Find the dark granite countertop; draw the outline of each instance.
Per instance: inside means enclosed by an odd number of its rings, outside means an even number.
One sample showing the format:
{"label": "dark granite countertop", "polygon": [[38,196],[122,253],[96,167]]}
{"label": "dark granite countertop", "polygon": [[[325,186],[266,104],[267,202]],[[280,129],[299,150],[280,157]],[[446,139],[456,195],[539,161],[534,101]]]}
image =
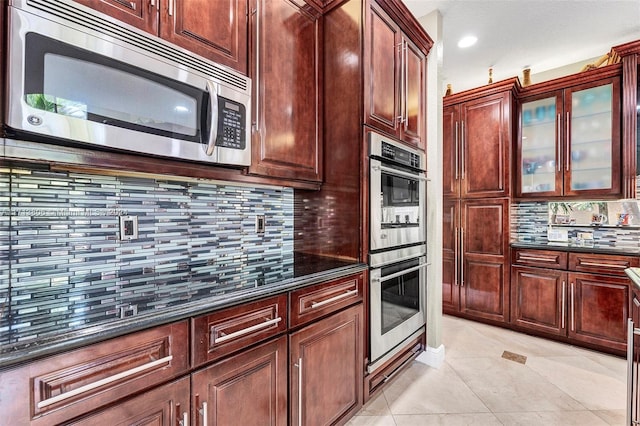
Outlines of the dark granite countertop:
{"label": "dark granite countertop", "polygon": [[[18,329],[13,336],[10,331],[1,331],[4,335],[0,349],[0,369],[22,362],[65,351],[148,328],[169,323],[299,288],[339,278],[364,271],[368,266],[362,263],[350,262],[330,258],[297,254],[286,259],[262,259],[251,261],[227,262],[222,269],[217,264],[215,271],[207,273],[207,265],[187,265],[188,273],[173,270],[136,275],[134,279],[130,277],[115,277],[120,282],[126,278],[126,287],[98,279],[89,282],[86,292],[105,293],[107,289],[114,294],[98,299],[102,307],[105,301],[113,305],[110,311],[101,310],[99,315],[83,315],[79,317],[67,314],[59,321],[61,325],[54,330],[49,329],[35,337],[24,338],[28,333]],[[136,308],[132,310],[117,308],[118,304],[122,305],[123,295],[138,291],[145,296],[138,296],[134,301]],[[14,315],[6,322],[17,324],[25,321],[19,308],[11,309],[5,316]],[[68,308],[69,298],[62,298],[51,309],[70,312],[76,310]]]}
{"label": "dark granite countertop", "polygon": [[619,247],[603,245],[595,243],[589,243],[585,242],[581,243],[547,242],[529,242],[521,241],[519,242],[512,242],[510,247],[517,248],[523,248],[538,249],[553,250],[604,254],[625,255],[637,256],[640,255],[640,248],[628,247]]}

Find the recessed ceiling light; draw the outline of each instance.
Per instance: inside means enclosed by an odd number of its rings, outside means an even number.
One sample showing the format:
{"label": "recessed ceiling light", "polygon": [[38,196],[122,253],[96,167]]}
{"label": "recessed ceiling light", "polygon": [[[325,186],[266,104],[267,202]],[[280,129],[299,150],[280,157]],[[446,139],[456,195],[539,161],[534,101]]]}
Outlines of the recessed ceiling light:
{"label": "recessed ceiling light", "polygon": [[477,37],[472,35],[468,35],[460,39],[457,45],[460,48],[465,48],[469,47],[473,45],[477,42]]}

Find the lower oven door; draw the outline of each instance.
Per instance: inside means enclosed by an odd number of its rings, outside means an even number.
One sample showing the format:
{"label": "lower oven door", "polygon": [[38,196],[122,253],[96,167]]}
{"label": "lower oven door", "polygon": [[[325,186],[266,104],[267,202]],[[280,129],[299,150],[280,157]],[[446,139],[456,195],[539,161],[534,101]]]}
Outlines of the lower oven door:
{"label": "lower oven door", "polygon": [[426,293],[425,288],[426,278],[426,257],[422,256],[417,258],[392,264],[371,270],[370,275],[370,332],[371,358],[372,364],[391,351],[406,340],[425,324]]}

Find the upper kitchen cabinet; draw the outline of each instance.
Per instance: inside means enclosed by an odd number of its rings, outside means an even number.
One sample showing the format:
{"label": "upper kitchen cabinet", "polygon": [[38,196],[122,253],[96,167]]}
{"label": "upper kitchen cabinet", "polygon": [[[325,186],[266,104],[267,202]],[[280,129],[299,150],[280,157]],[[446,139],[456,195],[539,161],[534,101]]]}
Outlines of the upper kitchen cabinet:
{"label": "upper kitchen cabinet", "polygon": [[368,66],[365,70],[365,123],[422,149],[426,149],[426,61],[427,51],[422,50],[408,38],[396,22],[373,1],[369,13],[369,26],[366,33],[367,43]]}
{"label": "upper kitchen cabinet", "polygon": [[322,161],[321,58],[322,22],[320,13],[309,6],[300,6],[288,0],[254,0],[251,5],[250,26],[252,38],[250,53],[251,68],[250,73],[253,83],[253,103],[252,163],[248,171],[253,174],[296,181],[322,182]]}
{"label": "upper kitchen cabinet", "polygon": [[510,195],[510,166],[512,134],[511,118],[514,103],[512,91],[517,79],[511,79],[455,95],[444,97],[443,120],[443,186],[444,197],[463,198],[477,198],[504,197]]}
{"label": "upper kitchen cabinet", "polygon": [[80,3],[104,13],[126,23],[151,33],[206,58],[247,74],[247,0],[126,0],[74,0]]}
{"label": "upper kitchen cabinet", "polygon": [[608,70],[584,73],[538,85],[532,89],[524,89],[520,105],[520,134],[517,152],[516,197],[602,197],[619,196],[621,192],[621,85],[618,65]]}
{"label": "upper kitchen cabinet", "polygon": [[640,39],[632,42],[617,46],[612,49],[621,59],[622,67],[622,155],[623,160],[622,171],[622,193],[621,198],[627,198],[631,199],[637,197],[637,175],[640,175],[640,168],[638,168],[638,154],[640,150],[640,143],[638,123],[640,122]]}

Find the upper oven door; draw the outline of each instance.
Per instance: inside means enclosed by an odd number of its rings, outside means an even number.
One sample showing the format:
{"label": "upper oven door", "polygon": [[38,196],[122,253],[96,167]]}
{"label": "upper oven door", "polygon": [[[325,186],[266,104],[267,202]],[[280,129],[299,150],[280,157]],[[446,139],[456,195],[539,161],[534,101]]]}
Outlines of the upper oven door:
{"label": "upper oven door", "polygon": [[379,159],[370,158],[370,247],[372,251],[391,248],[404,245],[424,242],[426,238],[424,230],[424,213],[425,209],[426,179],[423,172],[410,172],[384,164]]}
{"label": "upper oven door", "polygon": [[[17,131],[18,136],[40,135],[58,142],[77,142],[142,153],[198,161],[250,165],[250,140],[247,136],[250,117],[250,96],[228,87],[222,83],[150,52],[145,52],[100,31],[105,25],[116,26],[85,6],[62,1],[43,9],[31,8],[26,1],[14,1],[9,10],[8,98],[6,125]],[[155,38],[121,26],[117,31],[130,37],[137,37],[135,41],[148,43],[151,50],[161,55],[173,48]]]}

